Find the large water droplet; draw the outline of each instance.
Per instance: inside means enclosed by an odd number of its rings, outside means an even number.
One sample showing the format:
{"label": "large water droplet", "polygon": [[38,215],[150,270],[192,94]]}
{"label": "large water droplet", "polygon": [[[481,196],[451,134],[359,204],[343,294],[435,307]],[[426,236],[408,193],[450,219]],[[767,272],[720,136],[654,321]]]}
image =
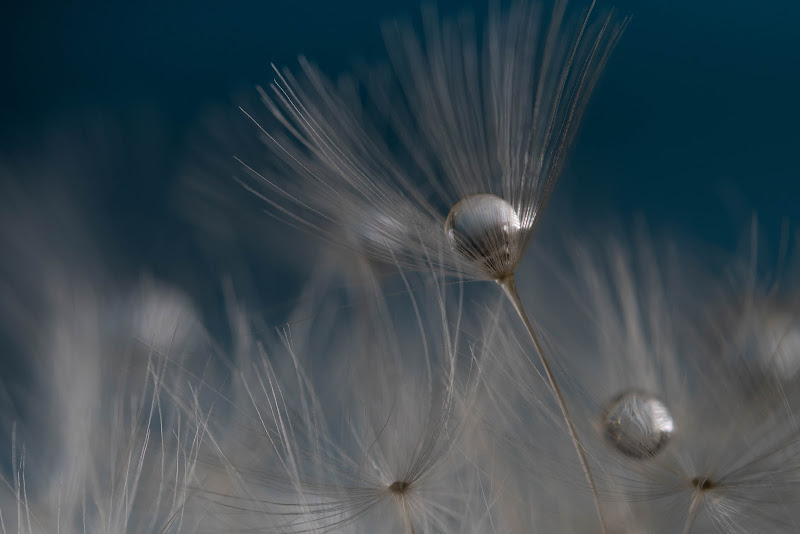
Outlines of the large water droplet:
{"label": "large water droplet", "polygon": [[652,457],[659,453],[668,443],[674,430],[674,422],[668,409],[659,399],[647,393],[636,390],[631,390],[620,395],[611,401],[604,412],[603,423],[606,439],[619,451],[629,457],[637,459],[642,459]]}
{"label": "large water droplet", "polygon": [[508,202],[494,195],[488,194],[477,194],[462,198],[452,208],[445,222],[445,232],[453,248],[492,279],[500,279],[512,274],[522,256],[522,245],[523,229],[516,211]]}

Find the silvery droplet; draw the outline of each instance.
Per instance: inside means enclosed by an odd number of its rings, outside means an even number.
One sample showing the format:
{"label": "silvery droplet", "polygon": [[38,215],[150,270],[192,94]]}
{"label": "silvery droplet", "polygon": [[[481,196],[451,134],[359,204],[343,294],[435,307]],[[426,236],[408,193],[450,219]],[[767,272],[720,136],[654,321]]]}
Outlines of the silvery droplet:
{"label": "silvery droplet", "polygon": [[606,439],[618,450],[626,456],[637,459],[643,459],[653,457],[663,449],[671,438],[674,428],[674,422],[668,409],[659,399],[647,393],[636,390],[631,390],[620,395],[611,401],[604,412],[603,425]]}
{"label": "silvery droplet", "polygon": [[483,272],[490,278],[497,280],[512,274],[522,256],[522,245],[523,229],[517,213],[509,203],[495,195],[487,194],[477,194],[462,198],[452,208],[445,222],[445,233],[452,247]]}

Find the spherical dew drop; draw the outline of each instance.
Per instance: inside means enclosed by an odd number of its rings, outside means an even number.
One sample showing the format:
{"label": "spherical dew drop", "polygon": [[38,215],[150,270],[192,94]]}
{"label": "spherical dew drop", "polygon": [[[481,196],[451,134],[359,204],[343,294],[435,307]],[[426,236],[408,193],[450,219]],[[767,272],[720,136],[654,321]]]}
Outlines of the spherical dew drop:
{"label": "spherical dew drop", "polygon": [[452,208],[445,222],[445,234],[450,244],[462,257],[475,266],[488,277],[496,281],[512,275],[524,252],[524,230],[517,213],[511,205],[500,197],[489,194],[477,194],[462,198]]}
{"label": "spherical dew drop", "polygon": [[609,443],[626,456],[636,459],[643,459],[654,457],[667,445],[674,431],[674,421],[667,407],[657,398],[647,393],[637,390],[630,390],[616,397],[608,404],[603,417],[603,424],[605,436]]}

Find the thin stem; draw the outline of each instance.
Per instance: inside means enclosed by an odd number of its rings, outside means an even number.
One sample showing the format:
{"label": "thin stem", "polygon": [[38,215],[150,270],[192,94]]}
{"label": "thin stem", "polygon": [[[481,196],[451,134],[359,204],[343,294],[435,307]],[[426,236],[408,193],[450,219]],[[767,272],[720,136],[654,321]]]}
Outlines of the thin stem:
{"label": "thin stem", "polygon": [[580,441],[573,423],[562,392],[559,386],[536,333],[528,317],[518,293],[513,274],[497,281],[502,288],[524,324],[534,345],[552,390],[557,400],[584,473],[591,490],[597,514],[603,534],[607,531],[606,524],[602,512],[598,493],[592,473],[586,457],[584,448]]}
{"label": "thin stem", "polygon": [[696,491],[694,495],[691,503],[689,508],[689,512],[683,530],[683,534],[689,534],[690,530],[693,525],[699,511],[700,510],[699,503],[702,498],[702,495],[700,491]]}
{"label": "thin stem", "polygon": [[409,534],[415,534],[415,529],[414,529],[408,505],[406,501],[406,496],[401,496],[404,513],[405,519],[409,530]]}

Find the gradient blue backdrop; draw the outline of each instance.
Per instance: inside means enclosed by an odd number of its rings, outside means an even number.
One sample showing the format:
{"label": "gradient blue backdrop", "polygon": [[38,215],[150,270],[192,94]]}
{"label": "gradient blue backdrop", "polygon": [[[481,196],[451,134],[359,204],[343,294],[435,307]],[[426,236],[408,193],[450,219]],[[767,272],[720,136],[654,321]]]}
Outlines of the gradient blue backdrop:
{"label": "gradient blue backdrop", "polygon": [[[197,139],[209,110],[235,109],[235,97],[270,79],[269,62],[292,66],[298,53],[306,54],[331,74],[346,70],[357,57],[381,57],[380,21],[395,15],[418,16],[417,1],[239,1],[221,2],[24,4],[3,7],[0,32],[2,58],[0,159],[23,169],[27,163],[59,166],[63,153],[83,152],[63,175],[15,174],[13,179],[28,182],[60,180],[80,199],[99,242],[113,252],[121,270],[137,271],[143,266],[214,304],[207,287],[229,266],[208,257],[235,253],[206,245],[180,207],[181,176],[197,152]],[[726,249],[735,249],[752,213],[757,212],[768,241],[778,234],[782,220],[800,221],[799,105],[800,83],[800,2],[784,0],[761,2],[648,0],[621,4],[634,17],[592,98],[563,179],[554,195],[552,211],[568,210],[589,222],[612,220],[624,223],[640,212],[652,227],[682,232]],[[262,290],[269,301],[283,298],[280,281],[292,268],[269,264],[270,251],[258,251],[259,243],[242,238],[235,251],[256,256],[254,270],[263,274]],[[448,1],[438,3],[444,14],[466,4]],[[472,2],[478,11],[485,10],[485,2]]]}

